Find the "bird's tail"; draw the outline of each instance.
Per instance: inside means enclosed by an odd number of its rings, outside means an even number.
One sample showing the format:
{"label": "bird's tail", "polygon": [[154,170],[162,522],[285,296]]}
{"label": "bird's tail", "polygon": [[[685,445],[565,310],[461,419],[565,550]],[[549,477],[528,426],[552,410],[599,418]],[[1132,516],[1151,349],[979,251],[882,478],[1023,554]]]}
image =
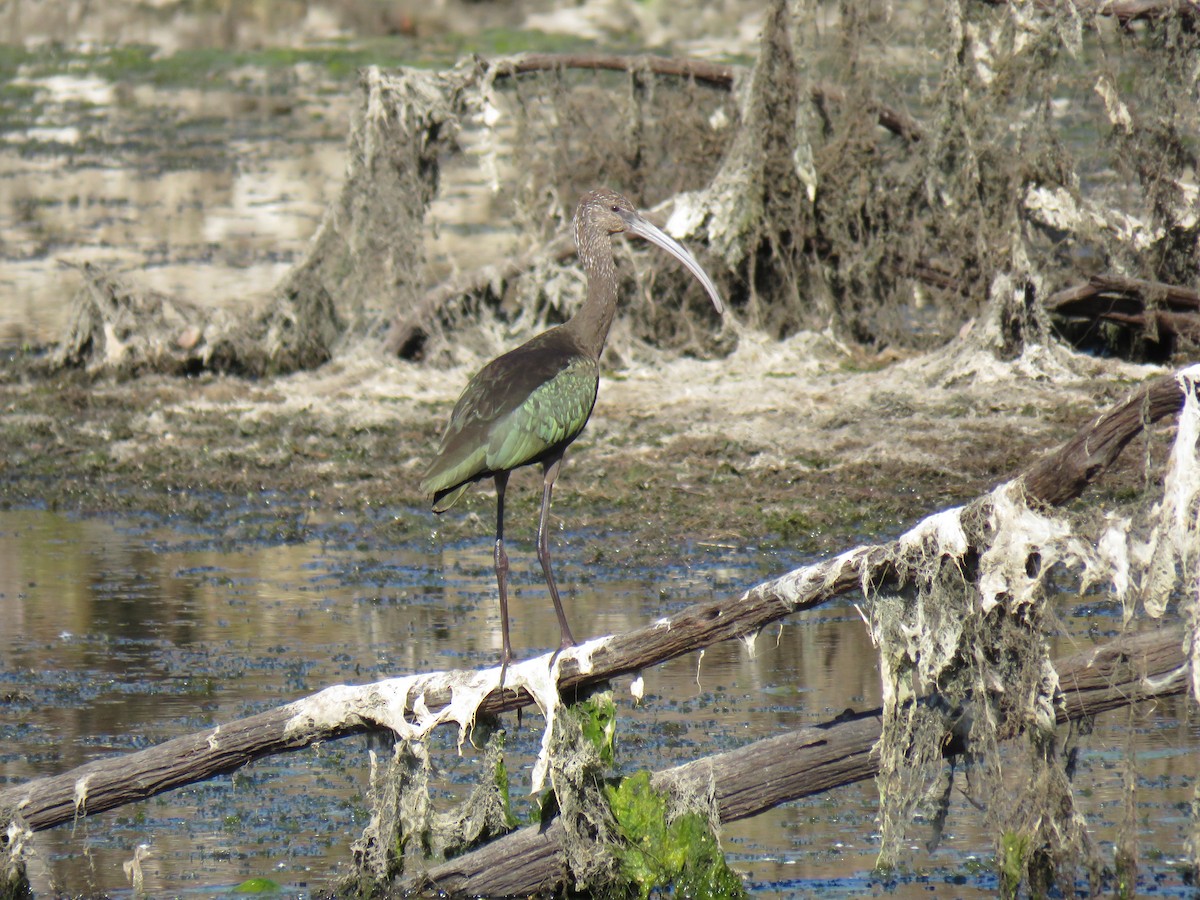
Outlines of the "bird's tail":
{"label": "bird's tail", "polygon": [[468,482],[435,493],[433,500],[432,510],[436,513],[441,513],[447,511],[455,505],[462,495],[470,486],[472,482]]}

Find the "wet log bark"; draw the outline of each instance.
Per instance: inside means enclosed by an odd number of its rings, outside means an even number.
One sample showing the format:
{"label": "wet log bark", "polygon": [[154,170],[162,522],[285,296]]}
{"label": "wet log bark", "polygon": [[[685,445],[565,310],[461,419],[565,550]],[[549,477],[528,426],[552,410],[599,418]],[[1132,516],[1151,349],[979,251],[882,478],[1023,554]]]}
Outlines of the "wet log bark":
{"label": "wet log bark", "polygon": [[1182,286],[1124,276],[1096,275],[1086,282],[1057,292],[1046,299],[1045,307],[1053,315],[1061,317],[1068,322],[1107,322],[1126,327],[1136,335],[1163,346],[1171,352],[1180,338],[1194,342],[1200,341],[1200,293]]}
{"label": "wet log bark", "polygon": [[[15,821],[35,832],[76,820],[241,768],[257,758],[309,747],[314,741],[346,736],[366,730],[365,722],[333,731],[318,728],[288,730],[293,714],[289,705],[198,733],[179,737],[144,751],[96,760],[59,775],[37,779],[0,792],[0,822],[7,823]],[[7,845],[0,836],[0,849]]]}
{"label": "wet log bark", "polygon": [[1032,464],[1020,477],[1028,498],[1048,506],[1060,506],[1077,497],[1108,470],[1128,443],[1143,432],[1144,427],[1180,410],[1183,400],[1182,391],[1175,375],[1167,375],[1154,380],[1091,421],[1061,447]]}
{"label": "wet log bark", "polygon": [[[872,751],[880,736],[882,710],[876,709],[753,743],[656,774],[651,782],[657,790],[704,795],[712,784],[722,823],[754,816],[780,804],[875,777],[880,765]],[[1186,692],[1188,685],[1182,626],[1120,639],[1056,662],[1065,696],[1057,714],[1060,722],[1092,715],[1132,703]],[[461,896],[521,896],[557,892],[568,876],[561,855],[563,826],[557,820],[549,825],[527,827],[433,868],[404,886],[404,890],[429,889]]]}
{"label": "wet log bark", "polygon": [[1113,311],[1097,314],[1098,319],[1127,327],[1139,335],[1154,336],[1154,342],[1164,344],[1173,349],[1180,338],[1194,342],[1200,341],[1200,317],[1193,313],[1179,313],[1149,310],[1141,313],[1127,314]]}
{"label": "wet log bark", "polygon": [[502,59],[490,64],[489,69],[497,78],[510,77],[536,72],[559,71],[570,69],[603,70],[651,74],[690,79],[724,89],[732,88],[736,69],[730,65],[695,59],[659,56],[651,54],[625,55],[590,53],[527,53],[512,58]]}
{"label": "wet log bark", "polygon": [[1124,276],[1096,275],[1084,283],[1056,292],[1047,298],[1046,305],[1050,311],[1067,315],[1098,314],[1113,311],[1129,314],[1143,310],[1149,301],[1158,301],[1168,309],[1178,312],[1200,312],[1200,293],[1181,286]]}
{"label": "wet log bark", "polygon": [[[414,682],[399,680],[355,687],[337,686],[271,711],[169,741],[157,747],[124,756],[92,762],[64,774],[38,779],[0,791],[0,825],[17,820],[33,830],[41,830],[235,770],[262,756],[301,749],[317,742],[388,727],[397,703],[410,712],[418,701],[432,711],[450,704],[455,673],[431,673]],[[747,590],[744,595],[701,603],[634,631],[595,640],[561,654],[558,688],[565,697],[578,689],[646,668],[728,639],[750,635],[796,611],[812,608],[840,594],[894,581],[903,538],[893,543],[860,547],[823,562],[801,568]],[[1106,471],[1126,445],[1150,423],[1179,410],[1183,396],[1175,376],[1166,376],[1148,384],[1084,427],[1075,437],[1023,473],[1025,494],[1033,501],[1056,506],[1074,498]],[[494,713],[531,704],[532,698],[524,690],[495,689],[482,701],[481,712]],[[549,666],[549,656],[520,664]]]}

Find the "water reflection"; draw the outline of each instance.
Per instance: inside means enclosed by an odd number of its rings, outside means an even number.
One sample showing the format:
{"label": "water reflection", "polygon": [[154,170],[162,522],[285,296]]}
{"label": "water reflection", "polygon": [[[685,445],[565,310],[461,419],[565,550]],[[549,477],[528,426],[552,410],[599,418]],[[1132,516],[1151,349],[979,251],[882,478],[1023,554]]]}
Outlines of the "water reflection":
{"label": "water reflection", "polygon": [[[0,699],[0,784],[60,772],[89,759],[151,745],[290,700],[327,686],[428,669],[493,663],[499,654],[498,624],[488,541],[440,546],[423,533],[393,545],[310,511],[299,531],[284,503],[245,508],[214,498],[215,523],[83,519],[41,511],[0,511]],[[30,870],[40,894],[129,891],[121,866],[143,842],[153,850],[144,867],[149,895],[215,895],[249,877],[271,876],[302,897],[326,887],[349,857],[349,845],[365,824],[366,744],[352,739],[260,762],[242,772],[38,835]],[[637,710],[621,682],[621,765],[626,769],[664,767],[880,702],[875,655],[856,610],[847,604],[801,614],[759,635],[752,649],[733,641],[645,673],[646,702]],[[727,826],[723,837],[733,863],[760,895],[888,893],[907,897],[941,886],[959,896],[993,896],[995,888],[986,866],[990,843],[980,812],[958,793],[943,846],[931,854],[915,833],[908,880],[890,887],[871,880],[876,848],[876,787],[867,782]],[[1137,756],[1141,839],[1154,852],[1142,871],[1162,891],[1182,890],[1173,861],[1182,854],[1198,733],[1187,700],[1102,717],[1081,761],[1080,798],[1096,839],[1108,853],[1123,815],[1122,773],[1127,752]],[[692,545],[667,569],[629,563],[611,538],[602,563],[589,562],[596,535],[562,534],[555,548],[567,611],[579,636],[633,628],[674,609],[760,580],[797,562],[756,552]],[[513,640],[520,654],[555,646],[559,634],[530,544],[513,541]],[[513,790],[523,813],[540,720],[529,714],[522,729],[509,717]],[[438,765],[449,796],[476,781],[472,752],[457,756],[452,733],[436,737]],[[1118,623],[1116,611],[1095,603],[1083,607],[1061,652]],[[242,539],[250,534],[308,534],[304,541]]]}
{"label": "water reflection", "polygon": [[[0,104],[0,291],[10,300],[0,307],[0,345],[52,343],[62,335],[79,278],[66,264],[90,262],[118,272],[132,271],[135,283],[204,306],[238,308],[272,290],[302,256],[327,207],[337,197],[346,167],[345,142],[357,94],[351,77],[338,79],[301,64],[279,71],[246,67],[242,83],[227,87],[167,87],[111,81],[90,73],[18,76],[0,87],[29,94],[17,116]],[[514,228],[494,226],[507,218],[494,208],[497,201],[478,159],[492,150],[479,133],[466,130],[461,137],[462,156],[442,162],[442,188],[427,217],[426,252],[431,282],[461,269],[509,257],[519,245]]]}

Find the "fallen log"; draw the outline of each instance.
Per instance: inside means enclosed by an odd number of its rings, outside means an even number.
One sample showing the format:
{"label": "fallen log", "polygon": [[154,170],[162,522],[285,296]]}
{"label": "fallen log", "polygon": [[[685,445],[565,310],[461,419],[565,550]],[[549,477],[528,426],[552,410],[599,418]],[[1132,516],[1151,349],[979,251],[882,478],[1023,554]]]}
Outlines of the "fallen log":
{"label": "fallen log", "polygon": [[[756,815],[780,804],[875,777],[880,763],[873,750],[881,735],[881,708],[800,729],[657,773],[651,781],[656,790],[698,796],[712,789],[723,824]],[[1146,700],[1184,693],[1188,688],[1182,626],[1114,640],[1055,662],[1065,693],[1057,715],[1061,723]],[[549,825],[528,826],[476,850],[440,864],[408,880],[402,891],[434,891],[459,896],[521,896],[557,893],[569,877],[562,855],[563,825],[557,820]]]}
{"label": "fallen log", "polygon": [[1044,302],[1047,311],[1063,320],[1072,338],[1084,323],[1089,327],[1084,335],[1091,335],[1091,325],[1098,322],[1106,322],[1122,326],[1134,336],[1161,345],[1164,355],[1173,353],[1179,340],[1200,342],[1200,292],[1179,285],[1115,275],[1096,275],[1081,284],[1055,292]]}
{"label": "fallen log", "polygon": [[[418,722],[417,708],[443,718],[432,724],[461,720],[464,690],[475,691],[478,712],[495,713],[528,705],[535,699],[524,686],[548,677],[550,655],[510,667],[506,688],[495,687],[497,671],[431,673],[358,686],[335,686],[279,708],[179,738],[146,750],[89,763],[68,772],[0,790],[0,825],[17,822],[32,831],[42,830],[235,770],[256,759],[371,730],[400,731]],[[755,586],[742,595],[701,603],[633,631],[594,640],[561,653],[555,666],[556,690],[565,695],[727,640],[753,634],[796,611],[813,608],[838,595],[897,580],[897,562],[927,524],[922,523],[895,542],[860,547]],[[1141,388],[1081,429],[1075,437],[1018,476],[1030,501],[1059,506],[1077,496],[1109,468],[1124,447],[1150,423],[1178,411],[1184,398],[1175,376],[1164,376]],[[11,838],[0,837],[1,850]]]}
{"label": "fallen log", "polygon": [[1098,309],[1130,313],[1144,308],[1148,301],[1157,301],[1167,309],[1178,312],[1200,312],[1200,293],[1182,286],[1118,275],[1094,275],[1087,282],[1053,293],[1045,302],[1049,311],[1066,315],[1089,314]]}
{"label": "fallen log", "polygon": [[1135,314],[1127,314],[1109,311],[1096,314],[1098,319],[1127,327],[1136,334],[1160,344],[1164,344],[1171,348],[1168,352],[1173,352],[1179,338],[1193,342],[1200,341],[1200,317],[1195,313],[1178,313],[1159,311],[1147,311]]}

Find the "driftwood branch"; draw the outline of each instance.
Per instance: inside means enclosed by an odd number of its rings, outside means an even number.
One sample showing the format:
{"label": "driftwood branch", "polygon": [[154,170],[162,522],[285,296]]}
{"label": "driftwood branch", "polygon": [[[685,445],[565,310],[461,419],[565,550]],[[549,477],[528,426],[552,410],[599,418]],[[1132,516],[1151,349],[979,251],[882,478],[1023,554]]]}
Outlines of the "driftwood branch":
{"label": "driftwood branch", "polygon": [[[880,760],[872,751],[880,737],[882,710],[877,709],[763,740],[655,774],[652,783],[657,790],[704,796],[711,783],[722,823],[754,816],[783,803],[877,776]],[[1057,714],[1061,723],[1148,699],[1183,693],[1189,685],[1184,673],[1183,629],[1178,627],[1116,640],[1056,662],[1064,695]],[[562,855],[563,825],[557,820],[547,827],[531,826],[496,840],[479,849],[436,866],[411,881],[405,888],[430,888],[455,896],[524,896],[554,892],[567,876]]]}
{"label": "driftwood branch", "polygon": [[[509,77],[536,72],[576,69],[604,70],[652,74],[690,79],[720,88],[731,89],[737,69],[733,66],[692,59],[665,57],[647,54],[628,56],[589,53],[569,54],[545,54],[533,53],[495,63],[491,70],[498,77]],[[913,142],[921,140],[922,126],[911,116],[872,100],[868,108],[876,114],[879,125],[898,136]],[[811,101],[818,104],[846,102],[846,92],[830,84],[814,84],[811,89]]]}
{"label": "driftwood branch", "polygon": [[1032,464],[1021,476],[1027,497],[1048,506],[1060,506],[1076,498],[1092,483],[1102,476],[1115,461],[1126,445],[1143,431],[1144,426],[1178,412],[1183,402],[1183,395],[1173,374],[1155,379],[1091,421],[1058,449]]}
{"label": "driftwood branch", "polygon": [[734,80],[735,66],[694,59],[666,57],[649,54],[627,56],[592,53],[529,53],[512,58],[497,61],[489,68],[497,78],[518,76],[524,74],[572,69],[615,71],[652,74],[690,79],[724,89],[731,88]]}
{"label": "driftwood branch", "polygon": [[[33,831],[39,831],[236,770],[261,757],[302,749],[317,741],[366,731],[365,722],[334,730],[323,728],[288,728],[294,717],[289,705],[197,733],[176,738],[143,751],[92,761],[60,775],[40,778],[0,792],[0,822],[19,821]],[[4,838],[0,838],[0,848],[5,846]]]}
{"label": "driftwood branch", "polygon": [[1059,291],[1047,298],[1046,307],[1049,312],[1066,318],[1109,322],[1130,327],[1143,334],[1156,335],[1159,341],[1179,337],[1200,342],[1200,292],[1182,286],[1124,276],[1098,275],[1081,284]]}
{"label": "driftwood branch", "polygon": [[1106,275],[1091,276],[1087,282],[1054,293],[1046,300],[1046,306],[1049,311],[1068,315],[1088,312],[1097,306],[1097,301],[1107,301],[1111,310],[1131,312],[1143,309],[1151,300],[1175,312],[1200,312],[1200,292],[1176,285],[1124,276]]}
{"label": "driftwood branch", "polygon": [[1113,2],[1080,3],[1080,7],[1092,7],[1097,14],[1114,17],[1124,26],[1136,21],[1157,20],[1175,16],[1189,20],[1195,20],[1200,10],[1195,3],[1188,0],[1113,0]]}
{"label": "driftwood branch", "polygon": [[1149,310],[1143,313],[1129,314],[1114,312],[1103,313],[1097,318],[1125,326],[1148,337],[1153,336],[1157,342],[1181,338],[1195,342],[1200,341],[1200,318],[1193,314],[1177,313]]}
{"label": "driftwood branch", "polygon": [[[435,673],[356,687],[337,686],[277,709],[176,739],[145,751],[93,762],[64,774],[38,779],[0,791],[0,821],[18,819],[33,830],[40,830],[235,770],[260,757],[300,749],[315,743],[379,728],[401,729],[400,710],[408,717],[417,703],[431,711],[448,708],[464,673]],[[796,570],[748,590],[742,596],[700,603],[642,628],[596,640],[564,652],[558,660],[557,687],[563,694],[646,668],[728,639],[751,634],[797,611],[812,608],[840,594],[894,581],[903,538],[895,543],[859,547],[830,560]],[[1033,465],[1021,476],[1025,493],[1032,501],[1057,506],[1074,498],[1106,471],[1126,445],[1150,423],[1180,410],[1183,395],[1173,375],[1155,380],[1087,425],[1061,448]],[[494,713],[532,703],[527,690],[508,687],[489,691],[480,704],[481,712]],[[508,685],[521,684],[523,670],[546,672],[548,655],[510,668]],[[473,674],[476,680],[494,677],[486,671]]]}

